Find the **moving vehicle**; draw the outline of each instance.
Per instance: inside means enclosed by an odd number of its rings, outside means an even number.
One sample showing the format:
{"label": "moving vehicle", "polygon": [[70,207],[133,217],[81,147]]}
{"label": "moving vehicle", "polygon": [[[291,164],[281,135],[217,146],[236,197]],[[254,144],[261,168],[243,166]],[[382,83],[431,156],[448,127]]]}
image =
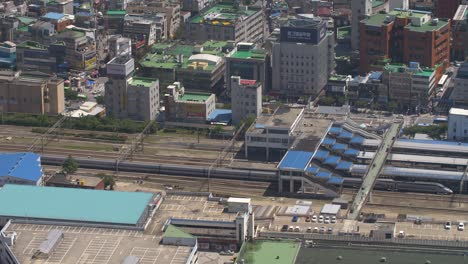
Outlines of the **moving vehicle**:
{"label": "moving vehicle", "polygon": [[[453,191],[442,184],[433,182],[413,181],[396,181],[392,179],[378,179],[373,189],[379,190],[392,191],[409,192],[428,193],[448,195],[453,194]],[[344,178],[343,187],[350,188],[360,188],[362,183],[362,178]]]}

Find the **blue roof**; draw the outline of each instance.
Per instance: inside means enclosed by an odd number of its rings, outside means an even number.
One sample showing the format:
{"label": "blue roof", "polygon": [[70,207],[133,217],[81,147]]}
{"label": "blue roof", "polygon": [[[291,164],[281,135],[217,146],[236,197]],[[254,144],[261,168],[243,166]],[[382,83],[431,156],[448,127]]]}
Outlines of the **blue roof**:
{"label": "blue roof", "polygon": [[326,158],[324,162],[326,164],[338,164],[338,162],[339,162],[341,158],[337,156],[330,156]]}
{"label": "blue roof", "polygon": [[54,20],[58,20],[64,17],[64,14],[52,12],[48,12],[50,13],[47,13],[42,17],[45,18]]}
{"label": "blue roof", "polygon": [[230,123],[232,119],[232,110],[228,109],[216,109],[208,116],[207,121],[211,122]]}
{"label": "blue roof", "polygon": [[353,134],[350,132],[346,131],[342,131],[338,136],[340,138],[352,138]]}
{"label": "blue roof", "polygon": [[318,172],[319,170],[319,168],[314,166],[311,166],[306,168],[306,172],[308,172],[314,174]]}
{"label": "blue roof", "polygon": [[336,144],[332,146],[332,149],[335,150],[345,150],[349,147],[348,146],[347,144]]}
{"label": "blue roof", "polygon": [[344,153],[344,155],[351,156],[358,156],[359,152],[359,150],[355,149],[347,149]]}
{"label": "blue roof", "polygon": [[369,79],[376,80],[380,80],[382,76],[382,72],[378,72],[378,71],[376,72],[372,72],[369,77]]}
{"label": "blue roof", "polygon": [[314,153],[310,152],[300,151],[289,150],[286,154],[279,165],[279,169],[291,169],[304,171],[306,167],[311,159]]}
{"label": "blue roof", "polygon": [[8,176],[22,179],[37,182],[43,175],[40,159],[40,156],[37,154],[28,152],[20,153],[0,153],[0,177],[4,177]]}
{"label": "blue roof", "polygon": [[341,185],[343,183],[344,179],[342,177],[332,176],[327,182],[330,184],[334,184]]}
{"label": "blue roof", "polygon": [[316,177],[326,179],[328,180],[331,176],[332,174],[330,172],[322,171],[318,173],[317,172]]}
{"label": "blue roof", "polygon": [[265,128],[265,124],[256,123],[255,126],[256,129],[261,129]]}
{"label": "blue roof", "polygon": [[323,145],[332,145],[336,143],[336,140],[332,138],[326,137],[322,142]]}
{"label": "blue roof", "polygon": [[9,201],[1,203],[0,210],[0,215],[12,218],[22,218],[26,217],[30,218],[54,220],[81,222],[86,222],[131,225],[139,225],[139,220],[148,206],[152,201],[153,193],[139,192],[127,192],[96,190],[73,188],[50,187],[27,185],[20,185],[6,184],[0,191],[0,201]]}
{"label": "blue roof", "polygon": [[427,140],[419,139],[421,140],[415,139],[398,139],[398,141],[403,142],[411,142],[416,143],[433,144],[448,145],[457,146],[461,146],[468,147],[468,143],[464,143],[452,141],[448,141],[432,140]]}
{"label": "blue roof", "polygon": [[329,151],[324,150],[320,150],[315,152],[314,159],[323,160],[327,158],[329,154]]}
{"label": "blue roof", "polygon": [[342,128],[340,127],[331,127],[329,131],[330,134],[338,134],[342,132]]}
{"label": "blue roof", "polygon": [[363,137],[359,136],[354,136],[350,141],[350,143],[355,144],[363,144],[363,143],[365,139]]}
{"label": "blue roof", "polygon": [[339,162],[336,168],[338,170],[349,170],[351,169],[353,164],[352,162],[342,161],[343,162]]}

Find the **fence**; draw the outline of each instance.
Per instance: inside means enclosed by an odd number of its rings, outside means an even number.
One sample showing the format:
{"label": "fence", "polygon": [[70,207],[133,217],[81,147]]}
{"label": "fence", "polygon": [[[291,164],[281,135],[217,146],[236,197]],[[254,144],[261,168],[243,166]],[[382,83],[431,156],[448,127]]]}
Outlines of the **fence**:
{"label": "fence", "polygon": [[468,248],[468,241],[444,240],[415,239],[406,238],[402,238],[382,239],[369,237],[355,236],[340,236],[327,234],[297,233],[273,232],[267,231],[269,232],[260,232],[258,237],[265,238],[276,238],[291,239],[314,240],[334,241],[341,242],[377,243],[384,244],[412,245],[424,246],[439,247]]}

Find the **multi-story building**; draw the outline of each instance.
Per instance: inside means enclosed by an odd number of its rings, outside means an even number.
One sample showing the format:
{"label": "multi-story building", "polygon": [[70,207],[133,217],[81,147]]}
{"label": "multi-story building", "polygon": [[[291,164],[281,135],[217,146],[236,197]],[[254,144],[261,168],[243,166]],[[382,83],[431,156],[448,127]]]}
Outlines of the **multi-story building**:
{"label": "multi-story building", "polygon": [[70,68],[76,70],[91,70],[96,68],[96,44],[94,39],[87,36],[85,32],[78,30],[73,29],[64,31],[58,34],[56,38],[58,42],[64,42],[66,49],[66,54],[65,59],[68,63]]}
{"label": "multi-story building", "polygon": [[23,113],[58,115],[64,111],[64,83],[63,79],[59,79],[52,75],[37,73],[27,73],[4,71],[0,71],[0,112],[14,112]]}
{"label": "multi-story building", "polygon": [[36,42],[26,41],[21,43],[16,46],[16,65],[18,70],[26,71],[37,71],[41,72],[48,73],[60,72],[65,63],[66,47],[64,43],[56,43],[49,46],[42,45]]}
{"label": "multi-story building", "polygon": [[52,1],[48,1],[47,5],[46,3],[47,12],[51,12],[65,14],[73,15],[74,13],[73,5],[74,1],[72,0],[56,0]]}
{"label": "multi-story building", "polygon": [[272,93],[287,97],[297,98],[306,95],[315,95],[325,86],[330,75],[334,71],[335,45],[333,33],[327,32],[326,27],[326,22],[320,18],[304,19],[290,19],[282,26],[279,41],[273,42],[272,51]]}
{"label": "multi-story building", "polygon": [[435,13],[437,17],[441,18],[452,19],[462,1],[463,0],[436,0],[434,1],[435,7]]}
{"label": "multi-story building", "polygon": [[450,98],[456,104],[454,105],[459,105],[468,106],[468,62],[463,62],[465,63],[462,63],[457,72],[452,78],[454,86]]}
{"label": "multi-story building", "polygon": [[203,93],[186,92],[185,89],[180,82],[176,82],[167,87],[167,92],[164,97],[165,115],[167,120],[174,121],[186,122],[205,123],[210,115],[215,109],[216,102],[215,101],[215,94]]}
{"label": "multi-story building", "polygon": [[0,17],[0,41],[13,41],[14,36],[14,32],[18,29],[20,22],[17,17],[11,16],[3,16],[5,17]]}
{"label": "multi-story building", "polygon": [[355,0],[352,0],[351,3],[352,16],[351,27],[351,47],[354,51],[360,48],[359,43],[361,39],[360,34],[360,27],[359,22],[366,17],[380,12],[381,11],[388,11],[389,6],[388,1],[363,0],[359,1]]}
{"label": "multi-story building", "polygon": [[452,60],[463,61],[468,57],[468,5],[460,5],[458,9],[453,18],[452,25]]}
{"label": "multi-story building", "polygon": [[427,105],[430,97],[435,94],[436,86],[439,79],[440,79],[443,67],[441,66],[434,69],[421,69],[418,63],[412,63],[408,66],[401,64],[387,64],[384,69],[383,76],[383,82],[388,88],[388,92],[389,100],[396,102],[403,108],[411,110],[418,110]]}
{"label": "multi-story building", "polygon": [[54,40],[53,36],[57,33],[55,29],[55,27],[52,23],[44,21],[36,21],[35,23],[31,24],[27,27],[28,29],[28,40],[34,41],[45,45],[49,45],[50,43],[54,41]]}
{"label": "multi-story building", "polygon": [[269,78],[270,70],[269,57],[264,49],[257,49],[253,43],[241,43],[243,42],[237,44],[235,49],[226,56],[226,61],[225,80],[227,91],[231,91],[231,82],[230,80],[231,76],[238,76],[243,79],[251,80],[255,80],[260,83],[264,91],[268,91],[270,88],[270,76]]}
{"label": "multi-story building", "polygon": [[448,119],[448,129],[447,133],[448,135],[447,139],[455,141],[468,141],[468,110],[459,108],[451,108],[449,112]]}
{"label": "multi-story building", "polygon": [[0,68],[5,69],[12,69],[16,68],[16,44],[13,44],[15,43],[8,41],[4,41],[6,42],[0,42]]}
{"label": "multi-story building", "polygon": [[73,22],[73,18],[68,15],[67,15],[60,13],[56,13],[50,12],[39,18],[43,21],[52,23],[55,27],[55,31],[60,32],[66,30],[66,27],[72,24]]}
{"label": "multi-story building", "polygon": [[338,95],[342,96],[346,95],[348,91],[349,83],[351,82],[352,78],[351,76],[341,75],[331,75],[327,82],[326,93],[332,95]]}
{"label": "multi-story building", "polygon": [[109,31],[109,34],[122,33],[123,29],[124,20],[126,15],[126,11],[124,10],[108,10],[105,15],[104,18],[105,23],[107,31]]}
{"label": "multi-story building", "polygon": [[133,76],[134,70],[134,60],[128,55],[116,57],[107,64],[107,72],[109,80],[106,84],[105,90],[106,106],[106,112],[108,116],[112,116],[123,119],[126,118],[143,121],[155,120],[159,110],[159,83],[157,79],[137,77]]}
{"label": "multi-story building", "polygon": [[0,188],[7,184],[37,185],[38,186],[43,185],[43,177],[44,175],[41,164],[41,158],[38,154],[30,152],[20,152],[16,153],[0,153],[0,160],[2,161],[0,164]]}
{"label": "multi-story building", "polygon": [[253,43],[262,41],[264,36],[264,24],[265,24],[262,7],[244,6],[237,7],[231,3],[220,3],[197,15],[191,18],[186,25],[186,37],[191,40],[196,41],[218,40],[221,41],[231,40],[237,42],[253,42]]}
{"label": "multi-story building", "polygon": [[123,37],[120,35],[112,35],[108,40],[108,55],[110,59],[112,59],[119,56],[128,54],[129,55],[133,54],[132,53],[132,46],[131,39]]}
{"label": "multi-story building", "polygon": [[[123,36],[128,37],[135,42],[144,42],[144,44],[150,46],[156,42],[156,25],[154,21],[150,19],[144,18],[143,16],[129,15],[124,17],[124,21],[123,32]],[[134,47],[137,49],[140,47]]]}
{"label": "multi-story building", "polygon": [[364,74],[372,70],[381,70],[388,62],[409,64],[411,62],[419,62],[422,66],[432,68],[439,64],[445,64],[449,62],[450,52],[450,22],[442,19],[432,18],[430,13],[414,10],[395,10],[387,14],[381,13],[372,16],[361,21],[360,26],[360,73]]}
{"label": "multi-story building", "polygon": [[129,14],[150,14],[165,13],[166,24],[164,35],[168,38],[174,38],[175,34],[179,27],[181,19],[180,14],[180,5],[178,2],[174,2],[161,0],[157,0],[153,1],[138,1],[130,3],[126,9]]}
{"label": "multi-story building", "polygon": [[182,10],[187,11],[194,13],[199,13],[199,12],[208,8],[217,3],[219,1],[200,0],[182,0],[181,3],[182,6],[181,7]]}
{"label": "multi-story building", "polygon": [[232,122],[236,125],[240,123],[244,118],[248,116],[259,117],[262,112],[262,87],[261,83],[255,80],[249,80],[243,79],[239,76],[232,76],[230,81],[231,91]]}

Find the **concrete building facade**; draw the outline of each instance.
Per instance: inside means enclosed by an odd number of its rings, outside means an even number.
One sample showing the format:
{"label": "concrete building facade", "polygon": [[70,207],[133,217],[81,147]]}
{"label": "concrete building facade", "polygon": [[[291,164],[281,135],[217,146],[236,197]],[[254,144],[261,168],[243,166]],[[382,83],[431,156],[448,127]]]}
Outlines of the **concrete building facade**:
{"label": "concrete building facade", "polygon": [[453,77],[453,81],[454,85],[453,90],[450,96],[450,98],[455,104],[456,105],[468,105],[468,62],[464,62],[460,67],[458,70],[457,74]]}
{"label": "concrete building facade", "polygon": [[326,22],[319,18],[311,19],[290,19],[287,24],[281,27],[281,35],[279,41],[274,42],[272,48],[272,93],[282,96],[296,98],[305,95],[315,95],[325,86],[330,75],[333,73],[335,65],[334,61],[335,55],[334,46],[335,48],[334,35],[326,31]]}
{"label": "concrete building facade", "polygon": [[261,84],[255,80],[248,80],[242,79],[238,76],[232,76],[230,81],[231,91],[232,122],[236,125],[240,123],[244,118],[248,116],[252,116],[256,118],[260,116],[262,112],[262,88]]}
{"label": "concrete building facade", "polygon": [[128,14],[150,14],[165,13],[165,18],[167,22],[167,26],[165,29],[164,35],[168,38],[174,38],[176,32],[180,26],[181,17],[180,16],[180,4],[175,2],[157,0],[157,1],[148,2],[144,1],[133,2],[127,6],[127,10]]}
{"label": "concrete building facade", "polygon": [[451,108],[449,112],[448,121],[448,140],[459,141],[468,141],[468,110],[459,108]]}
{"label": "concrete building facade", "polygon": [[468,5],[460,5],[458,9],[453,18],[452,25],[452,60],[460,61],[464,61],[468,56]]}
{"label": "concrete building facade", "polygon": [[352,18],[351,25],[351,46],[352,50],[356,50],[360,48],[359,44],[361,37],[360,38],[359,22],[367,16],[377,13],[381,11],[389,11],[389,4],[387,0],[382,1],[368,0],[352,0],[351,3]]}

